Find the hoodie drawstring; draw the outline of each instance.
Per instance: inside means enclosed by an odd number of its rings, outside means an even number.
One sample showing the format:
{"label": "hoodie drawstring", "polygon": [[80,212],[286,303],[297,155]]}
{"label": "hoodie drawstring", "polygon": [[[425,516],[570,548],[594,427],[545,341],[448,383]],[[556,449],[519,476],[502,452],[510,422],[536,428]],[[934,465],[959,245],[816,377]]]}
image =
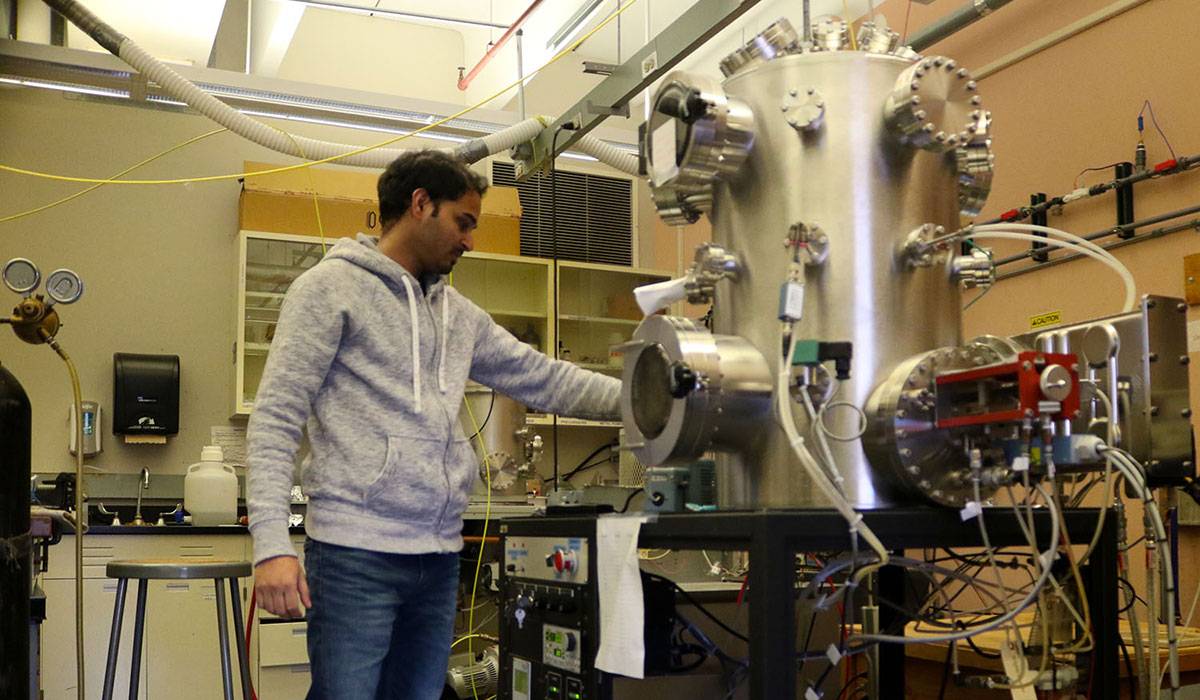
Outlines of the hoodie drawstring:
{"label": "hoodie drawstring", "polygon": [[418,313],[415,298],[415,292],[407,276],[401,278],[407,293],[410,314],[412,333],[412,389],[414,396],[415,413],[420,414],[421,410],[420,363],[420,347]]}
{"label": "hoodie drawstring", "polygon": [[447,342],[447,331],[449,322],[448,309],[448,293],[444,288],[442,291],[442,319],[441,340],[437,375],[439,391],[444,394],[446,391],[444,380],[444,374],[445,358],[448,347]]}

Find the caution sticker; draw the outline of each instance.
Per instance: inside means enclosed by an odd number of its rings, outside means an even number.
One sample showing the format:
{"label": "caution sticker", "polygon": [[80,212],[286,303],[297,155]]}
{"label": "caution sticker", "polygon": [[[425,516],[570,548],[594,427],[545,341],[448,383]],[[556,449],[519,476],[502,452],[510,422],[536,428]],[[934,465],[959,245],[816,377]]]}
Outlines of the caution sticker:
{"label": "caution sticker", "polygon": [[1062,320],[1062,311],[1053,311],[1030,317],[1030,330],[1037,330],[1060,324]]}

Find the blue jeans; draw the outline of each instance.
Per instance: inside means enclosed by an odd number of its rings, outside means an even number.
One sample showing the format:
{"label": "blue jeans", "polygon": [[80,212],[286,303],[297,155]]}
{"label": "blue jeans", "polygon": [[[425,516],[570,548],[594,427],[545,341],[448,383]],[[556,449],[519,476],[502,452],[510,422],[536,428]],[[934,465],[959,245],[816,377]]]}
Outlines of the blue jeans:
{"label": "blue jeans", "polygon": [[305,568],[313,607],[308,612],[307,642],[313,681],[306,700],[438,700],[442,694],[450,651],[457,598],[459,559],[458,553],[409,555],[382,553],[318,542],[309,538],[305,544]]}

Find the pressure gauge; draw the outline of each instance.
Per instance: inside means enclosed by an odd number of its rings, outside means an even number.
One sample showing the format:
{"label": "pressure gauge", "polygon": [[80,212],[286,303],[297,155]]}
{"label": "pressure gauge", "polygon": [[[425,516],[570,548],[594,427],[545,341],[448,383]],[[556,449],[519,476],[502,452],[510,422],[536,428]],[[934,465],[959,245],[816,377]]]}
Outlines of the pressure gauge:
{"label": "pressure gauge", "polygon": [[28,294],[37,288],[41,280],[40,271],[32,261],[22,258],[14,258],[4,266],[2,275],[5,285],[11,290],[19,294]]}
{"label": "pressure gauge", "polygon": [[54,271],[47,277],[46,286],[47,293],[54,301],[64,304],[69,304],[78,300],[83,292],[83,283],[79,276],[71,270],[63,268]]}

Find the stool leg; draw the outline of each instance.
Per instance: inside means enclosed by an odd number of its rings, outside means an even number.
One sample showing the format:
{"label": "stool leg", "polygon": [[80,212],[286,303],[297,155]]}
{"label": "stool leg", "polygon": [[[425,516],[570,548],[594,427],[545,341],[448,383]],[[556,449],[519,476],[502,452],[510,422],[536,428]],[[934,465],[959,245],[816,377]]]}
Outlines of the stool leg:
{"label": "stool leg", "polygon": [[226,594],[221,579],[217,578],[215,583],[219,643],[221,655],[221,665],[224,695],[224,700],[234,700],[233,693],[231,669],[231,660],[229,651],[228,626],[226,607]]}
{"label": "stool leg", "polygon": [[111,700],[112,696],[115,677],[119,646],[128,579],[119,577],[117,584],[117,589],[114,606],[114,615],[111,630],[102,696],[102,700]]}
{"label": "stool leg", "polygon": [[129,700],[137,700],[139,691],[140,665],[143,648],[143,639],[148,579],[138,579],[137,601],[133,647],[131,661]]}
{"label": "stool leg", "polygon": [[243,615],[240,596],[240,587],[236,578],[228,578],[229,583],[234,615],[235,634],[241,678],[243,700],[251,700],[251,686],[246,644],[245,631],[243,624]]}

